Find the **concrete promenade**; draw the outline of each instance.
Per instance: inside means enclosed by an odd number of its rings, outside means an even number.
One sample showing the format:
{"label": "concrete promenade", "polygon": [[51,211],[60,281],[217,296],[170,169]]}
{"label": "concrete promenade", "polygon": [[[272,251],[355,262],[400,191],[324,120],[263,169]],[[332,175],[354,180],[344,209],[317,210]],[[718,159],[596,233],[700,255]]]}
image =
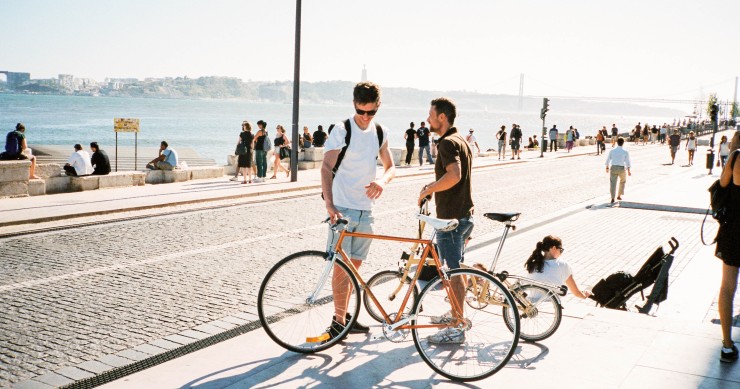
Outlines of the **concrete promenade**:
{"label": "concrete promenade", "polygon": [[[706,189],[720,172],[717,168],[711,177],[702,169],[704,154],[697,154],[694,167],[635,166],[635,176],[640,169],[662,169],[651,181],[629,180],[625,201],[615,207],[608,204],[608,177],[601,168],[593,174],[601,174],[600,195],[522,218],[517,232],[510,235],[497,269],[523,274],[522,264],[537,240],[550,233],[563,238],[568,258],[583,289],[616,270],[635,272],[656,246],[675,236],[680,242],[671,274],[668,298],[652,316],[596,308],[591,301],[576,300],[570,295],[563,299],[565,318],[553,337],[538,343],[521,343],[507,367],[487,380],[466,384],[453,383],[435,374],[419,358],[410,339],[399,343],[371,339],[371,335],[350,335],[344,343],[316,355],[305,356],[288,352],[273,343],[260,328],[103,385],[112,388],[177,387],[338,387],[522,387],[632,388],[655,387],[686,388],[719,388],[740,386],[740,364],[719,364],[720,329],[716,321],[716,301],[721,264],[713,255],[714,246],[703,247],[698,240],[702,215],[697,213],[709,203]],[[299,171],[299,182],[290,184],[285,177],[262,184],[242,185],[223,179],[2,200],[0,207],[0,235],[20,234],[74,223],[99,222],[219,206],[318,193],[319,181],[318,171]],[[475,159],[476,173],[495,175],[500,169],[524,167],[532,163],[546,167],[559,158],[573,164],[603,164],[603,157],[592,158],[596,146],[576,147],[572,153],[546,153],[542,160],[536,152],[523,153],[523,160]],[[122,360],[109,357],[65,368],[16,383],[14,387],[60,387],[113,369]],[[502,229],[482,217],[476,219],[476,232],[466,261],[478,261],[488,264]],[[429,180],[433,167],[397,168],[397,186],[418,179]],[[667,147],[626,145],[636,158],[642,153],[651,158],[666,160]],[[254,321],[254,315],[229,315],[218,323],[210,323],[222,331]],[[482,212],[509,210],[501,197],[495,209],[478,209]],[[136,355],[126,349],[116,355],[132,363]],[[203,327],[190,333],[191,341],[208,329]],[[360,319],[368,325],[373,321],[363,312]],[[188,342],[172,335],[170,341]],[[160,339],[148,344],[166,345]],[[681,164],[685,158],[682,153],[676,161]]]}

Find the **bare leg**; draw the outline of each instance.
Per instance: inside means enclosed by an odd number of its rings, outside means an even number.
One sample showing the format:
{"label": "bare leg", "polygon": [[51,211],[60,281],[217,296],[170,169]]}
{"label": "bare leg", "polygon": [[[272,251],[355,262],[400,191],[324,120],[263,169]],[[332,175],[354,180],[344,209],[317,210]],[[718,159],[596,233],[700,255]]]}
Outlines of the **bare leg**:
{"label": "bare leg", "polygon": [[454,298],[455,302],[460,309],[460,314],[464,317],[464,303],[466,288],[465,276],[460,275],[452,277],[450,281],[451,282],[452,290],[454,294]]}
{"label": "bare leg", "polygon": [[[352,286],[346,274],[340,270],[339,266],[335,264],[332,280],[332,287],[335,310],[335,320],[339,323],[344,325],[350,297],[352,292]],[[363,262],[361,260],[351,259],[352,263],[358,270]]]}
{"label": "bare leg", "polygon": [[721,286],[718,301],[718,309],[723,339],[723,346],[728,347],[732,347],[733,343],[731,333],[733,317],[733,302],[738,280],[738,267],[730,266],[723,263]]}
{"label": "bare leg", "polygon": [[35,176],[36,160],[36,156],[32,157],[30,161],[31,161],[30,172],[29,178],[32,179],[36,179],[40,177]]}

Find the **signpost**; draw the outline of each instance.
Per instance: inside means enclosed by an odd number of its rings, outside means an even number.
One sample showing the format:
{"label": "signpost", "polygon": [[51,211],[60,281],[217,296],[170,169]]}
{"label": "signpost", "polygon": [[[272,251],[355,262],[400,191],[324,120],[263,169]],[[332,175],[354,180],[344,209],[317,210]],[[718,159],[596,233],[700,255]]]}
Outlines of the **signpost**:
{"label": "signpost", "polygon": [[134,170],[137,170],[138,144],[138,134],[139,130],[140,120],[136,118],[114,118],[114,130],[116,134],[116,158],[115,167],[116,173],[118,170],[118,132],[131,132],[135,133],[135,161]]}

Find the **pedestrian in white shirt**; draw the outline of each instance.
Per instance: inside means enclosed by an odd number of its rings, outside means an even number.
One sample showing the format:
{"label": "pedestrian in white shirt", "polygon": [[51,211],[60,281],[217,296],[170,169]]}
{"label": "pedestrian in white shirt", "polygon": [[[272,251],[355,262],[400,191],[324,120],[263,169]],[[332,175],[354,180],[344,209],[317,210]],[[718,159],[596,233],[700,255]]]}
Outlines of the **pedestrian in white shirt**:
{"label": "pedestrian in white shirt", "polygon": [[91,162],[91,158],[88,152],[84,150],[80,144],[75,144],[74,146],[75,152],[70,157],[64,168],[65,173],[69,176],[84,176],[93,174],[94,169]]}
{"label": "pedestrian in white shirt", "polygon": [[611,150],[606,160],[606,172],[609,173],[611,165],[610,182],[611,203],[615,203],[615,197],[617,178],[619,178],[619,190],[616,197],[617,200],[622,200],[621,196],[624,194],[624,189],[626,182],[627,175],[631,176],[631,166],[628,152],[623,149],[624,142],[624,138],[620,137],[617,140],[617,147]]}
{"label": "pedestrian in white shirt", "polygon": [[475,155],[480,153],[480,148],[474,135],[474,130],[471,128],[469,131],[469,133],[466,138],[465,138],[472,152],[473,146],[477,149],[477,153],[472,155],[476,156]]}

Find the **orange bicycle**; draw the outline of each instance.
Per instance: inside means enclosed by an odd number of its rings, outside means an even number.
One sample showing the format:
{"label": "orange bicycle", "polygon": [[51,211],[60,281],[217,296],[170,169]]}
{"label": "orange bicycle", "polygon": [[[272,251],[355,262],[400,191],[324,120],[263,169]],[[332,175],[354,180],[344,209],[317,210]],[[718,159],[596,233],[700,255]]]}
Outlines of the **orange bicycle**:
{"label": "orange bicycle", "polygon": [[[395,342],[403,341],[411,334],[416,348],[423,360],[436,372],[450,379],[461,381],[479,380],[491,376],[505,366],[516,349],[519,337],[519,317],[514,299],[506,287],[491,274],[472,268],[448,269],[443,266],[433,241],[437,231],[448,231],[456,228],[458,221],[438,219],[418,213],[417,218],[433,227],[434,231],[429,239],[420,239],[350,232],[346,231],[347,220],[340,220],[330,227],[336,239],[329,252],[304,251],[293,254],[279,261],[266,275],[260,287],[257,304],[260,321],[268,336],[284,348],[299,353],[313,353],[327,349],[344,339],[357,319],[360,310],[362,289],[383,318],[381,324],[374,327],[382,330],[382,337]],[[428,282],[414,301],[413,297],[420,272],[411,277],[402,301],[390,311],[386,310],[353,265],[341,246],[343,238],[351,237],[422,244],[424,248],[421,258],[431,257],[437,269],[437,277]],[[499,297],[514,313],[507,322],[502,316],[500,305],[474,308],[458,305],[450,281],[450,277],[462,277],[469,284],[475,281],[488,286],[488,292]],[[348,301],[348,320],[335,335],[330,334],[335,308],[335,295],[338,301]],[[349,280],[350,287],[340,297],[332,291],[332,280],[338,279]],[[452,329],[464,335],[450,342],[440,341],[440,332]],[[405,307],[410,302],[414,305],[410,310]]]}

